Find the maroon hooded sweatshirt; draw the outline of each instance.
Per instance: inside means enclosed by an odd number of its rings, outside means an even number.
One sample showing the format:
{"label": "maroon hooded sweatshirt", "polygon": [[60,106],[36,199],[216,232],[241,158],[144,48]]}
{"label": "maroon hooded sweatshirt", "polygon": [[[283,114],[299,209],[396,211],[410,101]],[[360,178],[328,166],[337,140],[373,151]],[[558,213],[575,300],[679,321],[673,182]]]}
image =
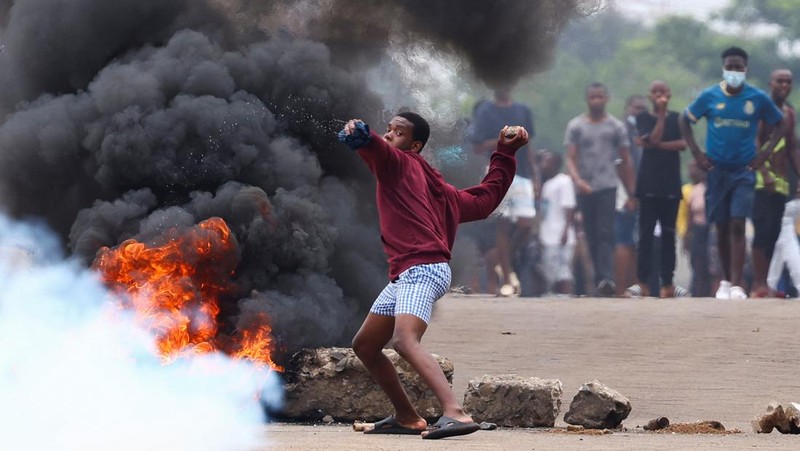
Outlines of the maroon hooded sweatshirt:
{"label": "maroon hooded sweatshirt", "polygon": [[496,209],[511,185],[516,168],[515,150],[498,142],[497,150],[491,155],[489,170],[480,184],[460,191],[445,181],[442,175],[417,153],[402,151],[388,144],[382,137],[372,131],[371,142],[356,151],[376,177],[377,185],[376,195],[382,239],[389,264],[389,279],[393,280],[413,265],[447,262],[451,259],[451,251],[459,223],[469,222],[486,218]]}

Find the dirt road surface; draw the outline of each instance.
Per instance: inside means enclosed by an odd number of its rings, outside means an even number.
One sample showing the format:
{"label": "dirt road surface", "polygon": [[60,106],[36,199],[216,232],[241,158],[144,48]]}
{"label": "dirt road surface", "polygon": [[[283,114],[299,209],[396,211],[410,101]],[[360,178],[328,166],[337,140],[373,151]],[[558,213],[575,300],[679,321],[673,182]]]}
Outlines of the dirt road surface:
{"label": "dirt road surface", "polygon": [[[719,449],[800,450],[800,436],[752,433],[750,419],[764,412],[769,401],[800,402],[800,345],[796,336],[800,323],[800,301],[789,300],[639,299],[587,299],[500,298],[450,294],[439,301],[424,342],[430,351],[447,357],[455,364],[454,389],[460,400],[469,381],[486,375],[511,374],[561,380],[564,386],[563,405],[555,426],[566,426],[562,417],[582,383],[597,379],[631,399],[632,412],[622,425],[628,430],[607,435],[584,435],[549,432],[541,429],[501,429],[437,441],[423,440],[415,436],[375,436],[353,432],[349,424],[318,425],[276,424],[266,425],[264,450],[420,450],[437,449],[460,450],[714,450]],[[641,426],[654,417],[667,416],[673,424],[717,419],[728,429],[741,429],[741,434],[717,435],[660,434],[642,431]]]}

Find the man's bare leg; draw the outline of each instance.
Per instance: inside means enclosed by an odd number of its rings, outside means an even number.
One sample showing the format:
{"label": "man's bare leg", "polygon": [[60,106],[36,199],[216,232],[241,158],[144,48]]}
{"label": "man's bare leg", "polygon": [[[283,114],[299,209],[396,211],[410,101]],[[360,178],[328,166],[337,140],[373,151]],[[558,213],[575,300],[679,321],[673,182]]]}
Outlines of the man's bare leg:
{"label": "man's bare leg", "polygon": [[754,297],[765,296],[769,293],[769,289],[767,286],[767,274],[769,267],[769,262],[766,256],[766,250],[760,247],[754,246],[752,248],[753,276],[753,286],[751,290],[751,295]]}
{"label": "man's bare leg", "polygon": [[497,220],[496,235],[496,246],[498,261],[501,268],[503,285],[511,285],[511,274],[512,270],[511,263],[512,230],[513,224],[509,219],[502,217]]}
{"label": "man's bare leg", "polygon": [[382,350],[392,337],[395,330],[396,322],[394,317],[369,313],[353,340],[352,346],[356,354],[388,397],[395,409],[395,418],[401,425],[414,429],[424,430],[427,426],[427,422],[419,415],[402,386],[395,368],[389,359],[383,354]]}
{"label": "man's bare leg", "polygon": [[399,314],[395,319],[395,324],[393,342],[394,349],[413,367],[432,390],[442,406],[443,410],[443,415],[464,422],[471,422],[472,418],[466,414],[456,398],[442,370],[435,358],[421,346],[421,339],[427,328],[427,324],[421,319],[415,316],[406,314]]}
{"label": "man's bare leg", "polygon": [[512,253],[521,251],[525,252],[531,240],[532,231],[534,223],[534,218],[530,217],[519,217],[512,228],[512,236],[511,245]]}
{"label": "man's bare leg", "polygon": [[[531,229],[533,225],[533,218],[521,217],[514,222],[506,218],[498,218],[497,225],[496,247],[498,256],[498,260],[502,271],[503,285],[514,285],[515,281],[511,279],[511,275],[514,271],[512,260],[512,255],[516,252],[525,252],[529,242]],[[515,290],[521,287],[514,286]]]}
{"label": "man's bare leg", "polygon": [[556,282],[554,290],[557,294],[564,294],[568,295],[573,293],[573,285],[572,281],[568,280],[564,280]]}
{"label": "man's bare leg", "polygon": [[498,278],[496,270],[498,263],[498,259],[496,247],[495,247],[484,253],[484,261],[486,272],[487,283],[486,284],[486,293],[493,295],[499,295]]}

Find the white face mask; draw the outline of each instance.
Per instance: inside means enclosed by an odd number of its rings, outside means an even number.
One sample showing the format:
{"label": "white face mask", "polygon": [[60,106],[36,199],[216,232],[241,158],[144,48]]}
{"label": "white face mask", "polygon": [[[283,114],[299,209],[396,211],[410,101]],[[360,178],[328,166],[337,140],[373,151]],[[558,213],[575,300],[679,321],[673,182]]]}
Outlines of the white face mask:
{"label": "white face mask", "polygon": [[741,86],[745,82],[746,78],[746,73],[744,72],[731,71],[723,70],[723,78],[729,87],[736,88]]}

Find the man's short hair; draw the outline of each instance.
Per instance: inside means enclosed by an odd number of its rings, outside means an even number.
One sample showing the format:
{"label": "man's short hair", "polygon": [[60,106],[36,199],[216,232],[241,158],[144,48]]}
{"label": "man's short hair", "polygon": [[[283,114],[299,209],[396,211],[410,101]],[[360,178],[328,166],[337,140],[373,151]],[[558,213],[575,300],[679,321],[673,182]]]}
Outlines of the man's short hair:
{"label": "man's short hair", "polygon": [[640,94],[632,94],[626,99],[625,104],[626,107],[630,106],[634,101],[641,100],[647,100],[647,96]]}
{"label": "man's short hair", "polygon": [[608,89],[606,85],[602,83],[598,82],[594,82],[587,86],[585,93],[586,92],[587,94],[590,89],[602,89],[607,95],[608,93]]}
{"label": "man's short hair", "polygon": [[424,147],[430,135],[430,127],[427,121],[423,117],[416,113],[410,112],[401,112],[396,115],[409,121],[413,125],[412,138],[415,141],[420,141]]}
{"label": "man's short hair", "polygon": [[553,151],[549,149],[544,149],[539,152],[539,157],[540,162],[544,157],[546,155],[551,156],[554,160],[556,169],[561,169],[563,162],[563,158],[561,154]]}
{"label": "man's short hair", "polygon": [[776,69],[774,69],[771,73],[771,78],[775,77],[778,74],[782,72],[786,72],[787,73],[793,78],[793,73],[791,69],[784,67]]}
{"label": "man's short hair", "polygon": [[733,56],[743,57],[746,65],[748,62],[748,56],[747,52],[743,49],[739,47],[734,46],[726,49],[722,52],[721,56],[723,60],[728,57]]}

